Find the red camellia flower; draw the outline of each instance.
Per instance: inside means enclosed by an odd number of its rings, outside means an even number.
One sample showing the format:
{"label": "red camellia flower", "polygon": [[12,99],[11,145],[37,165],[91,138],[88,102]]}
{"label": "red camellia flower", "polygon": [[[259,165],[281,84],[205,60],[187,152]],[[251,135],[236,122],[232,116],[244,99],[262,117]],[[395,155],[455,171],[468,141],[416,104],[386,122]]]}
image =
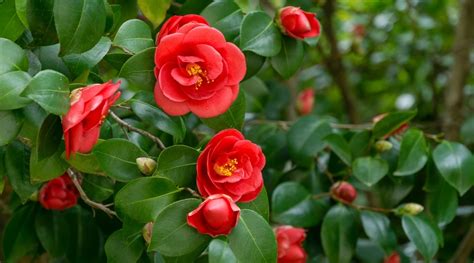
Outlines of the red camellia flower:
{"label": "red camellia flower", "polygon": [[66,158],[68,159],[70,155],[76,152],[86,153],[91,151],[94,145],[99,138],[101,125],[113,103],[120,97],[120,92],[116,92],[120,85],[120,81],[114,84],[110,81],[103,84],[96,84],[74,90],[71,94],[71,106],[67,114],[63,117],[62,122],[66,151]]}
{"label": "red camellia flower", "polygon": [[168,19],[162,26],[159,33],[157,35],[156,43],[158,44],[161,40],[164,37],[170,34],[175,33],[183,26],[189,23],[195,23],[199,24],[208,25],[208,23],[205,18],[199,15],[191,14],[187,14],[189,15],[179,16],[173,16]]}
{"label": "red camellia flower", "polygon": [[68,175],[65,174],[48,182],[41,187],[39,194],[39,201],[42,206],[47,209],[56,210],[62,210],[73,207],[77,204],[77,199],[79,194],[72,181]]}
{"label": "red camellia flower", "polygon": [[[409,128],[409,124],[407,123],[403,123],[402,125],[392,132],[388,134],[386,134],[383,138],[385,139],[389,137],[394,135],[398,135],[402,134]],[[388,115],[387,113],[383,113],[376,116],[372,118],[373,123],[375,124],[383,119]]]}
{"label": "red camellia flower", "polygon": [[302,246],[303,241],[305,240],[306,236],[305,230],[301,228],[297,228],[289,226],[280,226],[275,229],[276,236],[278,249],[278,263],[306,263],[307,254]]}
{"label": "red camellia flower", "polygon": [[306,12],[297,7],[288,6],[280,9],[279,14],[278,21],[277,21],[283,33],[289,36],[297,39],[301,39],[319,36],[320,32],[320,24],[316,17],[314,13]]}
{"label": "red camellia flower", "polygon": [[400,263],[401,261],[400,254],[399,256],[398,252],[394,251],[395,252],[392,252],[389,256],[384,259],[383,263]]}
{"label": "red camellia flower", "polygon": [[218,194],[210,196],[193,211],[187,214],[187,223],[192,227],[196,228],[199,233],[212,235],[213,238],[219,235],[226,235],[230,233],[233,228],[237,225],[240,213],[240,209],[229,196],[222,194]]}
{"label": "red camellia flower", "polygon": [[238,47],[226,41],[222,33],[216,29],[201,23],[188,23],[180,27],[175,33],[164,36],[158,44],[155,55],[155,75],[157,79],[154,91],[156,103],[169,115],[183,115],[191,111],[198,116],[204,118],[214,117],[223,113],[229,108],[238,95],[239,89],[239,83],[244,77],[246,70],[246,64],[244,55]]}
{"label": "red camellia flower", "polygon": [[355,200],[357,196],[357,191],[350,183],[342,181],[344,182],[338,182],[334,184],[331,188],[331,193],[337,197],[349,203],[351,203]]}
{"label": "red camellia flower", "polygon": [[232,129],[226,129],[215,135],[209,142],[202,153],[199,155],[197,163],[197,187],[202,196],[206,197],[215,194],[223,193],[229,196],[235,201],[248,202],[254,200],[258,195],[263,187],[262,170],[265,164],[265,158],[260,147],[250,141],[244,139],[243,135],[238,130]]}
{"label": "red camellia flower", "polygon": [[306,89],[302,91],[298,94],[296,103],[296,107],[299,113],[299,114],[304,115],[310,114],[312,110],[314,105],[314,90],[310,88],[311,89]]}

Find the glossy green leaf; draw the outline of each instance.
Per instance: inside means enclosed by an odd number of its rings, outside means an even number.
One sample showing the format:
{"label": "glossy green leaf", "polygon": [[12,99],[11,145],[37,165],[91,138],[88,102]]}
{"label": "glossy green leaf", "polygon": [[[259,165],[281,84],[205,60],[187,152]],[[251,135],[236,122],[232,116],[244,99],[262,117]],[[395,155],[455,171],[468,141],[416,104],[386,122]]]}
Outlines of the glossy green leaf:
{"label": "glossy green leaf", "polygon": [[[455,188],[454,188],[448,183],[444,180],[440,178],[436,186],[436,189],[427,193],[426,201],[427,203],[427,209],[431,214],[438,224],[444,225],[450,223],[454,219],[456,215],[456,211],[458,207],[458,196]],[[430,175],[431,176],[441,176],[439,175]]]}
{"label": "glossy green leaf", "polygon": [[32,183],[38,183],[48,181],[64,174],[69,166],[62,158],[61,155],[64,150],[64,144],[57,144],[61,146],[53,154],[42,159],[38,158],[39,150],[36,146],[32,148],[31,152],[30,163],[30,179]]}
{"label": "glossy green leaf", "polygon": [[28,24],[26,16],[27,16],[27,10],[28,0],[15,0],[15,7],[17,15],[20,20],[25,27],[28,28]]}
{"label": "glossy green leaf", "polygon": [[249,13],[247,12],[258,10],[260,7],[260,1],[256,0],[235,0],[236,4],[237,3],[244,13]]}
{"label": "glossy green leaf", "polygon": [[10,40],[4,38],[0,38],[0,50],[3,50],[0,54],[0,75],[7,72],[19,70],[20,71],[28,71],[28,60],[25,51],[19,46]]}
{"label": "glossy green leaf", "polygon": [[0,37],[9,39],[15,41],[24,32],[25,28],[17,14],[15,6],[15,0],[5,0],[0,3]]}
{"label": "glossy green leaf", "polygon": [[2,126],[0,130],[0,146],[6,145],[16,138],[18,134],[19,133],[23,123],[23,120],[19,114],[15,112],[11,111],[0,111],[0,122]]}
{"label": "glossy green leaf", "polygon": [[417,112],[415,111],[406,111],[402,112],[396,112],[390,113],[383,118],[383,119],[376,123],[373,129],[373,138],[381,138],[388,135],[396,130],[416,116]]}
{"label": "glossy green leaf", "polygon": [[63,60],[71,72],[76,75],[80,75],[84,71],[90,69],[94,67],[102,60],[109,50],[112,44],[111,40],[107,37],[102,37],[96,45],[89,50],[83,53],[79,54],[72,54],[64,56]]}
{"label": "glossy green leaf", "polygon": [[201,118],[204,124],[205,124],[216,131],[220,131],[224,129],[230,128],[234,128],[240,130],[242,129],[244,121],[246,105],[246,101],[244,92],[240,91],[238,96],[229,109],[224,113],[216,117],[210,118]]}
{"label": "glossy green leaf", "polygon": [[58,37],[54,21],[53,9],[55,1],[53,0],[43,0],[39,1],[35,0],[25,0],[25,17],[28,27],[31,32],[33,39],[33,44],[44,46],[53,44],[58,43]]}
{"label": "glossy green leaf", "polygon": [[388,173],[389,169],[388,163],[383,159],[376,157],[358,157],[354,162],[352,167],[354,176],[366,185],[370,187],[378,182]]}
{"label": "glossy green leaf", "polygon": [[115,207],[119,217],[123,220],[131,219],[137,222],[144,223],[154,221],[159,213],[168,205],[172,203],[177,197],[179,190],[172,181],[165,178],[155,177],[147,177],[133,180],[126,184],[115,196]]}
{"label": "glossy green leaf", "polygon": [[428,149],[424,135],[422,131],[414,129],[411,129],[407,132],[406,132],[403,138],[400,151],[397,171],[394,172],[394,175],[399,176],[404,176],[414,174],[420,170],[424,167],[428,159]]}
{"label": "glossy green leaf", "polygon": [[244,91],[246,100],[246,112],[253,112],[258,113],[264,109],[264,103],[265,99],[269,94],[268,88],[267,88],[265,83],[261,79],[257,77],[252,77],[240,83],[240,89]]}
{"label": "glossy green leaf", "polygon": [[244,51],[251,51],[262,56],[269,57],[277,55],[281,49],[281,39],[282,37],[280,32],[269,15],[262,11],[255,11],[247,14],[243,19],[240,30],[240,48]]}
{"label": "glossy green leaf", "polygon": [[406,215],[402,217],[402,223],[403,229],[410,241],[414,243],[418,250],[424,257],[425,261],[430,262],[436,253],[438,249],[438,240],[435,229],[433,229],[432,225],[425,219],[421,217],[417,216],[410,216]]}
{"label": "glossy green leaf", "polygon": [[354,213],[351,209],[341,205],[337,205],[332,207],[326,215],[323,221],[321,231],[321,240],[324,251],[330,263],[349,263],[354,255],[357,239],[357,232],[356,219]]}
{"label": "glossy green leaf", "polygon": [[48,115],[44,120],[40,128],[37,139],[37,149],[38,155],[37,153],[38,161],[51,156],[56,153],[60,145],[61,140],[63,136],[63,132],[62,127],[61,120],[58,116],[52,115]]}
{"label": "glossy green leaf", "polygon": [[468,191],[474,183],[474,162],[474,158],[468,148],[460,143],[444,141],[436,147],[433,152],[433,159],[442,177],[462,195]]}
{"label": "glossy green leaf", "polygon": [[121,229],[121,230],[116,231],[110,235],[105,244],[105,252],[107,256],[107,262],[112,263],[122,263],[137,262],[145,249],[145,245],[142,237],[138,236],[132,240],[128,240],[127,232]]}
{"label": "glossy green leaf", "polygon": [[59,52],[59,43],[54,45],[46,46],[39,47],[34,50],[34,54],[36,55],[40,62],[43,70],[48,69],[54,70],[59,72],[67,76],[72,78],[72,74],[64,62],[62,58],[60,58],[58,54]]}
{"label": "glossy green leaf", "polygon": [[196,172],[196,164],[199,153],[196,149],[183,145],[176,145],[165,148],[160,154],[157,161],[157,166],[154,175],[167,178],[173,181],[176,185],[183,186],[189,186],[195,184]]}
{"label": "glossy green leaf", "polygon": [[279,185],[274,191],[272,195],[272,220],[278,223],[302,227],[309,227],[317,225],[322,219],[327,209],[327,205],[322,201],[313,199],[312,194],[297,182],[286,182]]}
{"label": "glossy green leaf", "polygon": [[267,221],[269,221],[269,204],[268,195],[265,187],[263,187],[260,193],[255,200],[254,200],[250,202],[244,202],[246,203],[240,202],[236,204],[242,209],[247,209],[255,211]]}
{"label": "glossy green leaf", "polygon": [[349,144],[353,158],[364,156],[368,151],[370,146],[371,135],[370,131],[368,131],[364,130],[353,135],[350,140]]}
{"label": "glossy green leaf", "polygon": [[150,27],[144,22],[138,19],[133,19],[127,21],[121,25],[117,32],[113,41],[114,45],[122,48],[135,54],[143,50],[154,46],[154,42],[152,38]]}
{"label": "glossy green leaf", "polygon": [[20,95],[27,86],[31,78],[26,72],[20,71],[13,71],[0,75],[0,110],[8,110],[21,108],[25,106],[31,102],[31,100],[27,98]]}
{"label": "glossy green leaf", "polygon": [[147,155],[144,151],[134,144],[126,140],[115,138],[103,142],[95,146],[93,153],[105,174],[119,181],[128,181],[142,176],[136,164],[136,159],[139,157],[146,157]]}
{"label": "glossy green leaf", "polygon": [[215,239],[210,242],[209,247],[208,254],[209,252],[209,263],[236,263],[238,262],[235,256],[230,248],[228,243],[222,240],[218,239]]}
{"label": "glossy green leaf", "polygon": [[307,116],[299,119],[293,124],[288,132],[288,146],[290,155],[293,161],[302,166],[308,167],[312,164],[314,159],[320,151],[324,149],[325,145],[323,139],[332,132],[332,129],[326,121],[321,120],[315,116]]}
{"label": "glossy green leaf", "polygon": [[162,255],[174,257],[181,256],[191,253],[196,250],[200,249],[203,244],[207,244],[210,240],[210,236],[199,234],[195,228],[193,228],[187,224],[187,214],[197,208],[201,201],[196,199],[185,199],[176,202],[166,207],[158,216],[154,225],[151,242],[148,248],[149,251],[157,251]]}
{"label": "glossy green leaf", "polygon": [[72,155],[71,155],[69,159],[65,159],[65,154],[63,157],[69,165],[82,172],[91,174],[106,175],[100,166],[100,165],[97,159],[93,153],[86,154],[80,153],[76,153]]}
{"label": "glossy green leaf", "polygon": [[35,76],[32,79],[25,90],[23,91],[22,95],[27,97],[39,104],[42,108],[51,113],[58,115],[65,115],[70,107],[69,102],[69,96],[68,79],[62,74],[52,70],[45,70],[40,72]]}
{"label": "glossy green leaf", "polygon": [[346,164],[350,166],[352,162],[352,156],[349,144],[347,142],[342,135],[334,133],[329,135],[324,138],[324,140],[332,151]]}
{"label": "glossy green leaf", "polygon": [[109,198],[112,194],[113,196],[115,183],[114,180],[109,177],[103,176],[91,175],[87,174],[83,176],[81,184],[83,189],[89,198],[94,201],[98,202],[102,202]]}
{"label": "glossy green leaf", "polygon": [[282,39],[281,48],[280,52],[275,56],[271,57],[271,65],[283,78],[287,79],[294,75],[298,70],[303,62],[304,52],[303,42],[294,38],[284,36]]}
{"label": "glossy green leaf", "polygon": [[68,250],[69,230],[70,226],[69,223],[63,215],[65,213],[51,210],[40,209],[36,215],[34,223],[35,230],[39,240],[41,244],[48,253],[52,258],[58,258],[66,256],[67,248]]}
{"label": "glossy green leaf", "polygon": [[154,62],[154,58],[155,48],[153,47],[141,51],[134,55],[125,62],[122,67],[120,71],[118,76],[127,80],[130,88],[135,91],[144,90],[153,90],[156,80],[155,81],[154,70],[155,65]]}
{"label": "glossy green leaf", "polygon": [[63,55],[74,53],[82,53],[94,47],[100,39],[105,30],[106,14],[105,5],[103,0],[79,0],[71,2],[67,1],[55,0],[54,7],[54,20],[58,35],[60,44],[60,54]]}
{"label": "glossy green leaf", "polygon": [[201,13],[202,16],[204,16],[211,26],[216,28],[223,33],[225,37],[228,41],[232,41],[238,36],[240,29],[241,23],[243,18],[243,14],[240,8],[234,1],[230,0],[217,0],[208,5]]}
{"label": "glossy green leaf", "polygon": [[387,216],[382,214],[370,211],[361,211],[361,219],[364,230],[367,236],[373,241],[383,248],[386,254],[390,254],[397,246],[397,241],[396,236],[394,232],[390,226],[390,221]]}
{"label": "glossy green leaf", "polygon": [[140,9],[146,18],[153,24],[155,28],[158,27],[165,18],[167,10],[169,9],[172,1],[170,0],[138,0],[137,2]]}
{"label": "glossy green leaf", "polygon": [[246,68],[247,66],[246,74],[244,78],[244,80],[246,80],[252,77],[258,73],[265,63],[266,59],[266,57],[258,55],[254,53],[249,51],[246,51],[242,53],[244,53],[246,61]]}
{"label": "glossy green leaf", "polygon": [[272,229],[265,219],[263,218],[257,213],[252,210],[242,209],[238,224],[232,231],[228,238],[230,247],[239,262],[276,262],[277,256],[277,251],[276,240]]}

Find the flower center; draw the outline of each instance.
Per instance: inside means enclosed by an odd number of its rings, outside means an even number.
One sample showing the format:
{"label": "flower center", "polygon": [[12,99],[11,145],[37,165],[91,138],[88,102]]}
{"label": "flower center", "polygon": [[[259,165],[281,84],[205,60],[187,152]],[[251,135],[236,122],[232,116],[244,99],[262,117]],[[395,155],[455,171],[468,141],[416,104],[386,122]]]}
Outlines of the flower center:
{"label": "flower center", "polygon": [[189,76],[197,76],[197,80],[195,84],[195,89],[198,90],[201,86],[203,82],[203,79],[205,79],[208,84],[214,81],[210,79],[207,76],[207,71],[202,69],[201,66],[195,63],[190,63],[186,65],[186,72],[187,72]]}
{"label": "flower center", "polygon": [[217,163],[214,164],[214,171],[218,174],[222,176],[232,176],[233,173],[236,169],[237,171],[237,166],[236,166],[238,163],[237,159],[233,158],[234,159],[229,159],[225,164],[221,165],[220,165]]}

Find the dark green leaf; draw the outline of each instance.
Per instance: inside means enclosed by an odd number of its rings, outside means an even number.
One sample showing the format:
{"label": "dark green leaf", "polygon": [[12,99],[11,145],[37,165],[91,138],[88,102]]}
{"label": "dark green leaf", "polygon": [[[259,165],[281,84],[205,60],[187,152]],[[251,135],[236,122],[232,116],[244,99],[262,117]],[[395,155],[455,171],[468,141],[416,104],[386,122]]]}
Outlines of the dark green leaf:
{"label": "dark green leaf", "polygon": [[243,18],[243,14],[238,5],[234,1],[230,0],[218,0],[213,2],[204,9],[201,13],[211,25],[216,28],[223,33],[225,37],[228,41],[232,41],[238,36],[240,29],[241,23]]}
{"label": "dark green leaf", "polygon": [[199,153],[196,149],[183,145],[174,145],[163,150],[160,154],[157,161],[157,166],[154,175],[171,179],[176,185],[183,186],[189,186],[194,184],[196,176],[196,163]]}
{"label": "dark green leaf", "polygon": [[260,193],[254,201],[244,203],[240,202],[239,201],[238,206],[242,209],[247,209],[252,210],[256,212],[262,216],[266,221],[269,221],[269,204],[268,195],[266,190],[264,186]]}
{"label": "dark green leaf", "polygon": [[91,69],[95,66],[102,60],[109,50],[111,46],[111,40],[107,37],[102,37],[98,43],[91,49],[83,53],[79,54],[72,54],[64,56],[63,60],[68,67],[72,73],[78,76],[86,70]]}
{"label": "dark green leaf", "polygon": [[388,135],[396,130],[416,116],[417,112],[415,111],[406,111],[404,112],[396,112],[386,115],[383,119],[376,123],[373,129],[373,138],[381,138]]}
{"label": "dark green leaf", "polygon": [[244,51],[251,51],[262,56],[269,57],[277,55],[281,49],[281,34],[280,32],[269,15],[262,11],[255,11],[247,14],[243,19],[240,30],[240,48]]}
{"label": "dark green leaf", "polygon": [[258,55],[252,52],[248,51],[244,52],[243,52],[245,56],[247,69],[246,74],[244,78],[244,80],[246,80],[252,77],[258,73],[263,66],[266,60],[266,57]]}
{"label": "dark green leaf", "polygon": [[125,49],[134,53],[137,53],[143,50],[154,46],[154,42],[151,35],[151,31],[148,25],[144,22],[138,19],[133,19],[127,21],[121,25],[113,41],[114,45],[121,47]]}
{"label": "dark green leaf", "polygon": [[32,183],[36,183],[48,181],[54,178],[61,176],[66,170],[69,166],[68,165],[61,156],[61,155],[64,150],[64,144],[57,144],[61,147],[56,150],[56,152],[49,156],[39,160],[37,146],[33,147],[32,150],[30,160],[30,179]]}
{"label": "dark green leaf", "polygon": [[352,136],[350,141],[349,144],[353,158],[364,156],[365,154],[368,150],[370,146],[370,143],[371,135],[370,131],[362,131],[357,133]]}
{"label": "dark green leaf", "polygon": [[0,50],[3,50],[0,54],[0,75],[7,72],[19,70],[20,71],[28,71],[28,60],[25,51],[20,47],[16,44],[10,40],[2,38],[0,38]]}
{"label": "dark green leaf", "polygon": [[105,252],[107,256],[107,262],[112,263],[122,263],[137,262],[145,249],[145,245],[141,236],[141,235],[134,238],[132,241],[128,240],[127,232],[121,229],[121,230],[116,231],[110,235],[105,244]]}
{"label": "dark green leaf", "polygon": [[0,75],[0,110],[8,110],[21,108],[25,106],[31,102],[31,100],[20,95],[27,86],[31,78],[26,72],[20,71],[13,71]]}
{"label": "dark green leaf", "polygon": [[[427,208],[433,216],[437,223],[443,225],[450,223],[454,219],[456,215],[456,211],[458,207],[458,198],[457,193],[455,188],[454,188],[444,180],[440,179],[437,184],[435,191],[428,192],[426,200],[427,204]],[[440,176],[430,174],[430,176]]]}
{"label": "dark green leaf", "polygon": [[324,140],[328,145],[333,152],[345,163],[350,166],[352,162],[352,156],[349,144],[347,142],[342,135],[333,133],[329,135],[324,138]]}
{"label": "dark green leaf", "polygon": [[359,157],[354,161],[353,166],[353,173],[356,178],[369,187],[375,184],[379,181],[388,173],[389,167],[387,162],[383,159],[376,157]]}
{"label": "dark green leaf", "polygon": [[43,247],[48,253],[52,258],[60,258],[66,256],[67,251],[68,247],[69,233],[69,229],[71,227],[65,217],[63,216],[64,212],[54,211],[50,210],[40,209],[36,215],[34,224],[37,236],[40,242]]}
{"label": "dark green leaf", "polygon": [[135,91],[144,90],[153,90],[156,80],[155,81],[154,70],[155,65],[154,60],[155,47],[143,50],[129,58],[123,65],[118,75],[118,76],[127,80],[130,88]]}
{"label": "dark green leaf", "polygon": [[252,77],[240,83],[240,89],[244,91],[246,100],[246,112],[253,112],[257,113],[263,110],[264,108],[263,104],[266,96],[268,96],[269,91],[265,84],[262,80],[257,77]]}
{"label": "dark green leaf", "polygon": [[362,211],[361,214],[361,219],[364,230],[367,236],[373,241],[383,248],[386,254],[390,254],[397,246],[397,242],[396,235],[390,227],[390,222],[387,216],[382,214],[370,211]]}
{"label": "dark green leaf", "polygon": [[37,140],[37,149],[38,153],[37,156],[39,161],[43,160],[43,159],[51,156],[56,153],[60,145],[63,133],[61,122],[61,120],[58,116],[52,115],[48,115],[41,125],[38,135]]}
{"label": "dark green leaf", "polygon": [[244,13],[249,13],[247,12],[258,10],[260,7],[260,1],[256,0],[235,0],[236,4],[237,3]]}
{"label": "dark green leaf", "polygon": [[67,76],[72,78],[73,76],[64,62],[58,55],[59,51],[59,44],[48,46],[43,46],[38,48],[34,50],[34,53],[40,61],[42,70],[49,69],[54,70],[59,72]]}
{"label": "dark green leaf", "polygon": [[43,0],[39,1],[35,0],[26,0],[25,7],[26,7],[25,14],[26,21],[33,37],[34,44],[43,46],[50,45],[54,44],[58,42],[58,37],[56,31],[53,14],[54,0]]}
{"label": "dark green leaf", "polygon": [[109,177],[103,176],[91,175],[87,174],[83,176],[81,184],[83,189],[89,198],[97,202],[102,202],[109,198],[109,197],[113,195],[114,191],[114,187],[115,183],[113,179]]}
{"label": "dark green leaf", "polygon": [[11,111],[0,111],[0,122],[2,126],[0,130],[0,146],[6,145],[10,142],[15,139],[18,134],[19,133],[23,123],[23,119],[20,117],[18,113]]}
{"label": "dark green leaf", "polygon": [[283,78],[287,79],[294,75],[300,67],[303,61],[304,51],[303,42],[294,38],[284,36],[282,39],[281,49],[279,53],[275,56],[271,58],[271,65]]}
{"label": "dark green leaf", "polygon": [[25,28],[22,23],[16,12],[15,5],[15,0],[5,0],[0,3],[0,37],[9,39],[15,41],[24,32]]}
{"label": "dark green leaf", "polygon": [[142,176],[136,164],[136,159],[139,157],[145,157],[148,155],[136,145],[126,140],[117,138],[105,141],[96,146],[93,151],[94,156],[96,157],[103,171],[109,176],[119,181],[128,181]]}
{"label": "dark green leaf", "polygon": [[157,251],[163,255],[173,257],[182,256],[191,253],[210,241],[210,236],[199,234],[196,229],[193,228],[187,224],[187,214],[197,208],[201,202],[196,199],[184,199],[174,203],[165,208],[157,217],[153,229],[152,239],[148,249],[150,251]]}
{"label": "dark green leaf", "polygon": [[155,28],[159,26],[160,24],[165,18],[167,10],[169,9],[172,1],[170,0],[138,0],[138,5],[140,9],[146,18],[153,24]]}
{"label": "dark green leaf", "polygon": [[396,170],[393,175],[399,176],[403,176],[407,175],[414,174],[420,170],[424,167],[428,159],[428,148],[422,131],[415,129],[410,129],[404,136],[402,142],[399,156],[397,172]]}
{"label": "dark green leaf", "polygon": [[228,243],[222,240],[216,239],[215,239],[210,242],[209,247],[209,263],[237,263],[237,260],[235,256],[230,248]]}
{"label": "dark green leaf", "polygon": [[98,161],[94,154],[92,153],[88,154],[76,153],[66,160],[64,155],[63,157],[71,166],[80,171],[86,173],[102,175],[105,175],[104,171],[102,170]]}
{"label": "dark green leaf", "polygon": [[234,128],[239,130],[243,128],[242,127],[244,122],[246,103],[245,96],[244,92],[240,91],[238,96],[229,109],[224,113],[216,117],[212,118],[202,118],[203,123],[216,131],[218,131],[229,128]]}
{"label": "dark green leaf", "polygon": [[424,257],[425,261],[430,262],[436,253],[438,249],[438,240],[437,236],[436,231],[429,222],[425,219],[421,217],[417,216],[410,216],[406,215],[402,217],[402,223],[403,229],[410,241],[414,243],[418,250]]}
{"label": "dark green leaf", "polygon": [[353,211],[342,205],[337,205],[332,207],[326,215],[323,221],[321,231],[321,240],[324,251],[329,260],[330,263],[349,263],[354,255],[357,239],[357,232],[356,219]]}
{"label": "dark green leaf", "polygon": [[79,0],[71,2],[67,1],[55,0],[54,7],[54,20],[58,35],[60,44],[60,54],[63,55],[74,53],[82,53],[94,47],[100,39],[105,30],[106,14],[105,6],[103,0]]}

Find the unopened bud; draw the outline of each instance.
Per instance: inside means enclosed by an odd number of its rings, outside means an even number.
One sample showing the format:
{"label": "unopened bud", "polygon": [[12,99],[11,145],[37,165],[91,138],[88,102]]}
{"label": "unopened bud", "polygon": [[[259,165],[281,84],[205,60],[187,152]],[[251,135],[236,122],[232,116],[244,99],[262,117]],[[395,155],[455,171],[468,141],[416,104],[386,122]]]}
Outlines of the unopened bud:
{"label": "unopened bud", "polygon": [[382,153],[391,150],[393,146],[389,141],[384,140],[380,140],[375,143],[375,149],[378,151],[376,152]]}
{"label": "unopened bud", "polygon": [[137,165],[141,173],[145,174],[146,175],[152,175],[156,167],[156,161],[150,158],[146,157],[140,157],[136,159],[136,161]]}
{"label": "unopened bud", "polygon": [[142,231],[142,235],[146,243],[149,244],[151,243],[152,232],[153,228],[153,222],[149,222],[143,227]]}
{"label": "unopened bud", "polygon": [[340,182],[336,182],[331,188],[331,193],[336,197],[345,201],[349,203],[351,203],[355,200],[357,196],[357,191],[350,183],[342,181]]}
{"label": "unopened bud", "polygon": [[424,210],[424,207],[419,204],[415,203],[406,203],[408,204],[403,204],[398,207],[395,212],[396,214],[401,215],[416,215],[420,213]]}
{"label": "unopened bud", "polygon": [[33,192],[29,198],[30,202],[31,201],[37,202],[39,198],[39,193],[40,192],[36,191],[34,193]]}

